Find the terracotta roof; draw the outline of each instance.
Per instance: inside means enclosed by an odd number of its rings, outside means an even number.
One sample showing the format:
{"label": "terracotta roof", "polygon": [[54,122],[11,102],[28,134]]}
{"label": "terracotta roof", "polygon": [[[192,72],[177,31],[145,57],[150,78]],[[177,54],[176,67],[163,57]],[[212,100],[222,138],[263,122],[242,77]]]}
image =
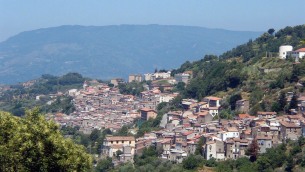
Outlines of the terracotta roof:
{"label": "terracotta roof", "polygon": [[305,48],[301,48],[295,51],[296,52],[305,52]]}
{"label": "terracotta roof", "polygon": [[207,111],[201,111],[197,113],[195,113],[199,116],[205,116],[209,114],[209,112]]}
{"label": "terracotta roof", "polygon": [[280,124],[288,128],[300,128],[302,127],[295,125],[297,124],[292,123],[289,123],[282,121],[281,120]]}
{"label": "terracotta roof", "polygon": [[213,100],[221,100],[222,98],[210,96],[209,97],[205,97],[206,99]]}
{"label": "terracotta roof", "polygon": [[236,127],[228,127],[227,130],[229,132],[238,132],[238,131]]}
{"label": "terracotta roof", "polygon": [[150,111],[154,111],[155,113],[155,110],[147,108],[142,108],[141,111],[150,112]]}
{"label": "terracotta roof", "polygon": [[248,114],[240,114],[238,115],[240,119],[249,118],[251,116]]}

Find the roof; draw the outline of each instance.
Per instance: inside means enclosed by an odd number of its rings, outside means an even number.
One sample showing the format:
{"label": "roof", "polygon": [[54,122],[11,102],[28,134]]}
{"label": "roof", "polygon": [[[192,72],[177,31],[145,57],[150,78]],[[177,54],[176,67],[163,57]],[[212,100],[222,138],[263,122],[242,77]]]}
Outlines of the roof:
{"label": "roof", "polygon": [[300,128],[302,127],[298,126],[294,123],[290,123],[282,121],[281,120],[280,124],[288,128]]}
{"label": "roof", "polygon": [[236,127],[228,127],[227,130],[229,132],[238,132],[238,131]]}
{"label": "roof", "polygon": [[301,48],[295,51],[296,52],[305,52],[305,48]]}
{"label": "roof", "polygon": [[221,100],[222,98],[210,96],[209,97],[205,97],[205,99],[214,100]]}
{"label": "roof", "polygon": [[135,137],[129,136],[106,136],[106,140],[109,141],[135,141]]}
{"label": "roof", "polygon": [[261,111],[257,112],[257,114],[262,115],[276,115],[278,113],[274,112],[264,112]]}
{"label": "roof", "polygon": [[240,119],[249,118],[251,116],[248,114],[240,114],[238,115]]}
{"label": "roof", "polygon": [[142,108],[141,111],[149,112],[152,111],[157,112],[155,110],[147,108]]}
{"label": "roof", "polygon": [[207,111],[201,111],[196,114],[199,116],[205,116],[209,114],[209,112]]}

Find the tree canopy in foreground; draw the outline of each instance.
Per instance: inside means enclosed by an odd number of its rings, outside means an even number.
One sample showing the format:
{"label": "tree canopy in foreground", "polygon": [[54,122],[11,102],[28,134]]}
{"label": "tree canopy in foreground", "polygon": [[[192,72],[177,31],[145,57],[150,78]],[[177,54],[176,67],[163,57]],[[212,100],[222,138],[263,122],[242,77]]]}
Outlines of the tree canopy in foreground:
{"label": "tree canopy in foreground", "polygon": [[74,143],[70,140],[64,138],[61,134],[57,125],[51,121],[46,121],[44,117],[40,114],[38,109],[34,109],[34,110],[26,112],[26,116],[23,118],[17,117],[5,112],[0,112],[0,171],[88,171],[93,163],[90,155],[86,153],[83,147]]}

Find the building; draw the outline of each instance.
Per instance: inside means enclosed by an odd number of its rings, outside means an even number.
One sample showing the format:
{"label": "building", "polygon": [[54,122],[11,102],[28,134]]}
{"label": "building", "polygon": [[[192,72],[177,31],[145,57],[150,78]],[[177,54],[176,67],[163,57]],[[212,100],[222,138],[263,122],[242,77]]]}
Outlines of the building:
{"label": "building", "polygon": [[280,136],[282,140],[290,139],[291,140],[297,140],[302,134],[302,127],[297,125],[294,123],[290,123],[283,121],[281,121],[280,124],[281,124],[281,128],[280,130],[281,134]]}
{"label": "building", "polygon": [[293,51],[293,47],[290,45],[282,45],[284,46],[280,46],[279,49],[279,58],[284,59],[286,59],[287,55],[289,55],[290,52]]}
{"label": "building", "polygon": [[259,149],[260,147],[259,153],[266,153],[266,151],[267,149],[272,147],[273,143],[272,145],[272,138],[268,136],[257,136],[257,142],[259,146]]}
{"label": "building", "polygon": [[113,78],[115,79],[111,79],[110,83],[114,85],[114,86],[118,86],[120,83],[124,83],[124,80],[121,78]]}
{"label": "building", "polygon": [[183,73],[178,73],[180,74],[175,74],[174,77],[176,81],[176,83],[183,82],[186,84],[189,82],[190,76],[189,74]]}
{"label": "building", "polygon": [[303,59],[301,58],[305,57],[305,48],[300,48],[300,49],[293,51],[288,52],[287,55],[288,56],[290,56],[296,59]]}
{"label": "building", "polygon": [[142,82],[142,75],[140,74],[132,74],[130,75],[129,75],[128,80],[129,84],[131,82]]}
{"label": "building", "polygon": [[239,132],[236,127],[228,127],[225,129],[227,130],[221,133],[221,137],[222,141],[224,141],[228,139],[229,138],[238,138],[240,137]]}
{"label": "building", "polygon": [[[103,143],[102,153],[103,155],[111,157],[116,156],[117,151],[119,151],[119,150],[126,154],[128,156],[127,154],[129,154],[132,156],[134,155],[135,151],[135,137],[131,136],[106,136],[106,137]],[[125,158],[125,156],[124,159],[128,159],[128,157]],[[126,149],[124,148],[125,146],[126,148]],[[129,150],[131,151],[126,151]],[[126,155],[122,155],[124,156]]]}
{"label": "building", "polygon": [[222,141],[216,140],[212,140],[214,141],[210,141],[206,142],[204,150],[205,158],[208,160],[212,158],[214,158],[218,160],[223,160],[225,159],[224,142]]}
{"label": "building", "polygon": [[220,107],[220,101],[223,99],[221,98],[210,96],[208,97],[205,97],[203,100],[203,101],[208,103],[209,105],[209,107]]}
{"label": "building", "polygon": [[140,111],[141,115],[141,119],[145,121],[149,120],[150,118],[155,119],[157,115],[157,112],[155,110],[146,108],[142,108]]}
{"label": "building", "polygon": [[241,99],[243,100],[240,100],[236,101],[236,111],[243,113],[249,113],[249,100]]}

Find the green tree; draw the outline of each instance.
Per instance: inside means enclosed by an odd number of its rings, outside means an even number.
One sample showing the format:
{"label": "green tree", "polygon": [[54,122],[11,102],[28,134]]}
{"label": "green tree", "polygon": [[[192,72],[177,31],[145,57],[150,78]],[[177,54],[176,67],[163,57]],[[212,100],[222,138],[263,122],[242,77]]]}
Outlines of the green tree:
{"label": "green tree", "polygon": [[298,106],[297,97],[296,93],[294,93],[289,104],[289,109],[296,109]]}
{"label": "green tree", "polygon": [[95,170],[95,171],[100,172],[105,172],[113,168],[114,166],[112,162],[112,159],[110,157],[106,157],[108,158],[103,159],[98,162],[96,167]]}
{"label": "green tree", "polygon": [[278,100],[279,104],[279,108],[283,111],[284,111],[287,104],[287,101],[286,96],[284,92],[281,92]]}
{"label": "green tree", "polygon": [[203,155],[203,151],[202,147],[205,143],[206,141],[205,137],[201,137],[198,142],[197,147],[196,145],[195,155]]}
{"label": "green tree", "polygon": [[83,147],[74,143],[70,140],[65,139],[61,134],[57,125],[51,121],[46,121],[42,114],[40,114],[38,108],[26,112],[25,118],[16,117],[4,112],[0,112],[0,171],[88,171],[91,166],[91,156],[86,153]]}
{"label": "green tree", "polygon": [[269,34],[272,35],[274,35],[272,34],[276,31],[275,30],[274,28],[270,28],[268,31]]}

